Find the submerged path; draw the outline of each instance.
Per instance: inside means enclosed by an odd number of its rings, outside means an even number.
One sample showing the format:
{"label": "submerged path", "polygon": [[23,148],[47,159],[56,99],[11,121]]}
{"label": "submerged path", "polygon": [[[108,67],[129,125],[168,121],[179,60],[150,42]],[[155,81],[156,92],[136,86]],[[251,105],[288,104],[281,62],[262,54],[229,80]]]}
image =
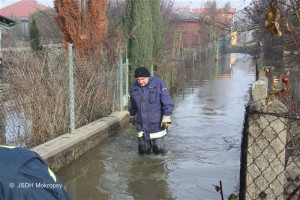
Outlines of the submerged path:
{"label": "submerged path", "polygon": [[220,58],[219,63],[214,63],[194,73],[196,77],[192,77],[181,94],[176,94],[173,98],[176,105],[172,116],[172,126],[166,138],[168,153],[163,156],[138,156],[137,151],[135,128],[128,125],[122,128],[118,133],[104,141],[81,157],[75,162],[57,173],[73,200],[98,199],[185,199],[193,200],[221,199],[220,194],[215,191],[214,185],[218,185],[221,179],[226,200],[231,193],[238,193],[239,182],[241,134],[242,133],[245,107],[250,97],[249,92],[252,83],[255,79],[255,68],[252,58],[244,54],[228,54]]}

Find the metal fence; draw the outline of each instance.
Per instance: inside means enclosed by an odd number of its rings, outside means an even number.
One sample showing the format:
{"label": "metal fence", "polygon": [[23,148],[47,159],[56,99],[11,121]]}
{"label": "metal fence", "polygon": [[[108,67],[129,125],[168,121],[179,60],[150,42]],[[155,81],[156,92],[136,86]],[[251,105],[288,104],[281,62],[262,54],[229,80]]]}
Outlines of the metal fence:
{"label": "metal fence", "polygon": [[243,135],[242,160],[241,177],[241,184],[240,199],[299,199],[300,181],[300,161],[299,157],[300,149],[300,119],[296,116],[290,114],[284,104],[274,99],[265,112],[263,108],[265,105],[263,101],[252,103],[247,109],[248,114],[247,119],[249,125]]}
{"label": "metal fence", "polygon": [[[289,93],[286,74],[279,79],[274,76],[268,76],[270,71],[266,70],[267,79],[259,79],[261,88],[251,92],[257,95],[257,91],[264,91],[264,88],[269,89],[267,98],[255,99],[250,101],[246,109],[246,115],[245,117],[241,153],[240,190],[239,199],[255,200],[268,199],[283,199],[296,200],[300,199],[300,123],[299,102],[296,101],[296,93]],[[265,81],[266,86],[262,86],[261,83]],[[261,78],[264,75],[259,74]]]}
{"label": "metal fence", "polygon": [[[2,86],[0,98],[0,144],[23,146],[29,148],[35,146],[65,133],[72,133],[74,129],[89,123],[107,115],[113,111],[123,109],[126,104],[126,95],[128,85],[126,77],[128,74],[128,65],[123,64],[119,67],[119,63],[120,51],[110,52],[103,51],[84,57],[69,48],[69,52],[64,51],[61,47],[49,49],[46,54],[39,55],[29,51],[23,51],[17,52],[12,50],[3,53],[3,73],[0,82]],[[72,98],[75,103],[72,105]],[[123,99],[122,106],[120,99]]]}

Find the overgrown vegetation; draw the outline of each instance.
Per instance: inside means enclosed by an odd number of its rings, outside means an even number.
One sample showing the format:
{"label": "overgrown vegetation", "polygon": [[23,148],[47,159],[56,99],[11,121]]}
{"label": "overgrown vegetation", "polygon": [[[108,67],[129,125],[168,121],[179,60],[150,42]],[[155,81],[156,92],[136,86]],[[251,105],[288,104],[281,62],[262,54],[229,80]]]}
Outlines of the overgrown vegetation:
{"label": "overgrown vegetation", "polygon": [[72,43],[74,48],[82,53],[85,53],[90,51],[101,50],[103,41],[107,38],[107,31],[106,8],[108,0],[84,0],[80,1],[54,0],[54,6],[56,11],[58,15],[56,18],[57,23],[60,28],[62,35],[64,39],[64,47],[66,48],[68,43]]}
{"label": "overgrown vegetation", "polygon": [[[1,135],[6,137],[1,138],[1,143],[12,144],[29,147],[35,146],[69,131],[69,110],[68,61],[65,51],[59,45],[49,48],[45,45],[42,52],[40,51],[39,36],[41,35],[46,36],[48,32],[44,28],[42,34],[39,34],[37,22],[34,16],[31,20],[30,38],[33,51],[28,51],[24,49],[16,51],[12,50],[3,52],[3,79],[0,81],[10,87],[4,98],[1,98],[1,105],[4,105],[3,111],[5,117],[0,119],[5,119],[7,126],[12,127],[11,131],[1,129]],[[59,14],[47,16],[56,18],[59,26],[64,37],[64,44],[73,43],[74,50],[73,55],[75,99],[75,114],[76,128],[108,115],[113,110],[115,86],[115,67],[119,53],[118,49],[122,49],[122,39],[119,34],[112,38],[107,38],[107,23],[105,13],[105,8],[108,1],[100,1],[88,0],[81,4],[77,4],[73,1],[60,0],[55,2]],[[39,15],[46,14],[45,10],[43,14],[40,10]]]}
{"label": "overgrown vegetation", "polygon": [[25,43],[27,37],[26,36],[26,31],[24,34],[24,28],[23,28],[21,19],[19,19],[11,15],[10,19],[12,19],[16,23],[13,27],[13,29],[6,31],[2,31],[2,36],[1,43],[2,41],[1,47],[3,48],[12,47],[23,46]]}
{"label": "overgrown vegetation", "polygon": [[[6,138],[6,142],[23,146],[31,147],[42,143],[69,131],[69,101],[68,68],[62,49],[58,49],[54,51],[48,52],[47,57],[34,52],[26,51],[20,53],[11,51],[4,54],[5,58],[3,64],[5,66],[4,70],[3,82],[9,85],[9,89],[4,99],[1,99],[4,103],[6,111],[13,114],[7,119],[7,123],[13,126],[15,130]],[[89,53],[89,57],[82,58],[78,54],[78,52],[74,52],[74,66],[75,110],[76,128],[105,116],[111,112],[114,101],[112,101],[115,89],[114,78],[115,71],[110,67],[115,64],[117,56],[116,52],[112,49],[106,47],[100,52]],[[13,116],[24,116],[24,121],[19,120]]]}
{"label": "overgrown vegetation", "polygon": [[[265,0],[260,2],[255,1],[238,14],[244,18],[238,20],[237,29],[239,32],[246,31],[252,31],[253,40],[260,44],[261,48],[260,51],[264,54],[265,62],[269,65],[277,65],[284,60],[289,64],[295,65],[299,64],[299,56],[295,55],[292,51],[299,51],[300,45],[300,40],[299,33],[300,29],[299,6],[297,7],[300,1],[296,0],[287,1],[279,0]],[[279,31],[282,34],[275,34],[273,30]],[[271,15],[272,19],[269,19]]]}
{"label": "overgrown vegetation", "polygon": [[299,77],[299,71],[300,59],[299,55],[300,47],[300,28],[299,5],[299,1],[297,0],[286,1],[278,0],[266,0],[259,3],[257,1],[243,10],[248,16],[245,21],[249,29],[252,28],[253,36],[254,41],[260,46],[260,51],[256,56],[270,71],[268,74],[272,74],[269,83],[270,85],[277,81],[277,85],[284,87],[286,84],[281,81],[283,77],[289,74],[288,78],[291,95],[287,99],[283,100],[289,102],[290,111],[298,113],[299,102],[299,95],[297,89],[297,77]]}

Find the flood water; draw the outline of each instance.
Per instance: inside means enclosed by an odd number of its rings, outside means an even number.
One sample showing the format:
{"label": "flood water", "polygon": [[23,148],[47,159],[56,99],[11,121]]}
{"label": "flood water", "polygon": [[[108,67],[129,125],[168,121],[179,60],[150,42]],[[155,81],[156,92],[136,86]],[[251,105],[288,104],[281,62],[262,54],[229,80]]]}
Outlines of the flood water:
{"label": "flood water", "polygon": [[221,199],[220,193],[216,191],[213,185],[219,185],[219,181],[222,181],[224,197],[226,200],[231,193],[238,193],[239,186],[240,152],[245,106],[250,98],[249,91],[251,85],[255,80],[255,66],[251,57],[244,54],[229,54],[222,57],[218,63],[214,63],[193,74],[199,73],[185,87],[182,93],[176,94],[173,98],[175,105],[172,117],[172,125],[165,139],[168,154],[161,156],[154,155],[140,156],[137,152],[136,128],[129,125],[124,126],[119,132],[104,141],[81,157],[75,162],[57,173],[72,199],[88,200],[126,199],[151,199],[156,200],[165,199],[196,200]]}

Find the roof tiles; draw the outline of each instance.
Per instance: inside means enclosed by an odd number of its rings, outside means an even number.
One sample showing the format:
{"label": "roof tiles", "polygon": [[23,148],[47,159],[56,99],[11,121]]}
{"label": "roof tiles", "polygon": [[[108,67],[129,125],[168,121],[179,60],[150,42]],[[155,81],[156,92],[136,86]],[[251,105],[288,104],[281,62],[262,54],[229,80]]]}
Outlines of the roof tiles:
{"label": "roof tiles", "polygon": [[39,3],[35,0],[20,0],[20,1],[14,4],[12,4],[1,9],[0,10],[0,15],[7,17],[11,17],[12,13],[14,17],[21,18],[21,19],[28,18],[30,13],[33,13],[37,11],[38,10],[42,10],[48,8],[48,7]]}

